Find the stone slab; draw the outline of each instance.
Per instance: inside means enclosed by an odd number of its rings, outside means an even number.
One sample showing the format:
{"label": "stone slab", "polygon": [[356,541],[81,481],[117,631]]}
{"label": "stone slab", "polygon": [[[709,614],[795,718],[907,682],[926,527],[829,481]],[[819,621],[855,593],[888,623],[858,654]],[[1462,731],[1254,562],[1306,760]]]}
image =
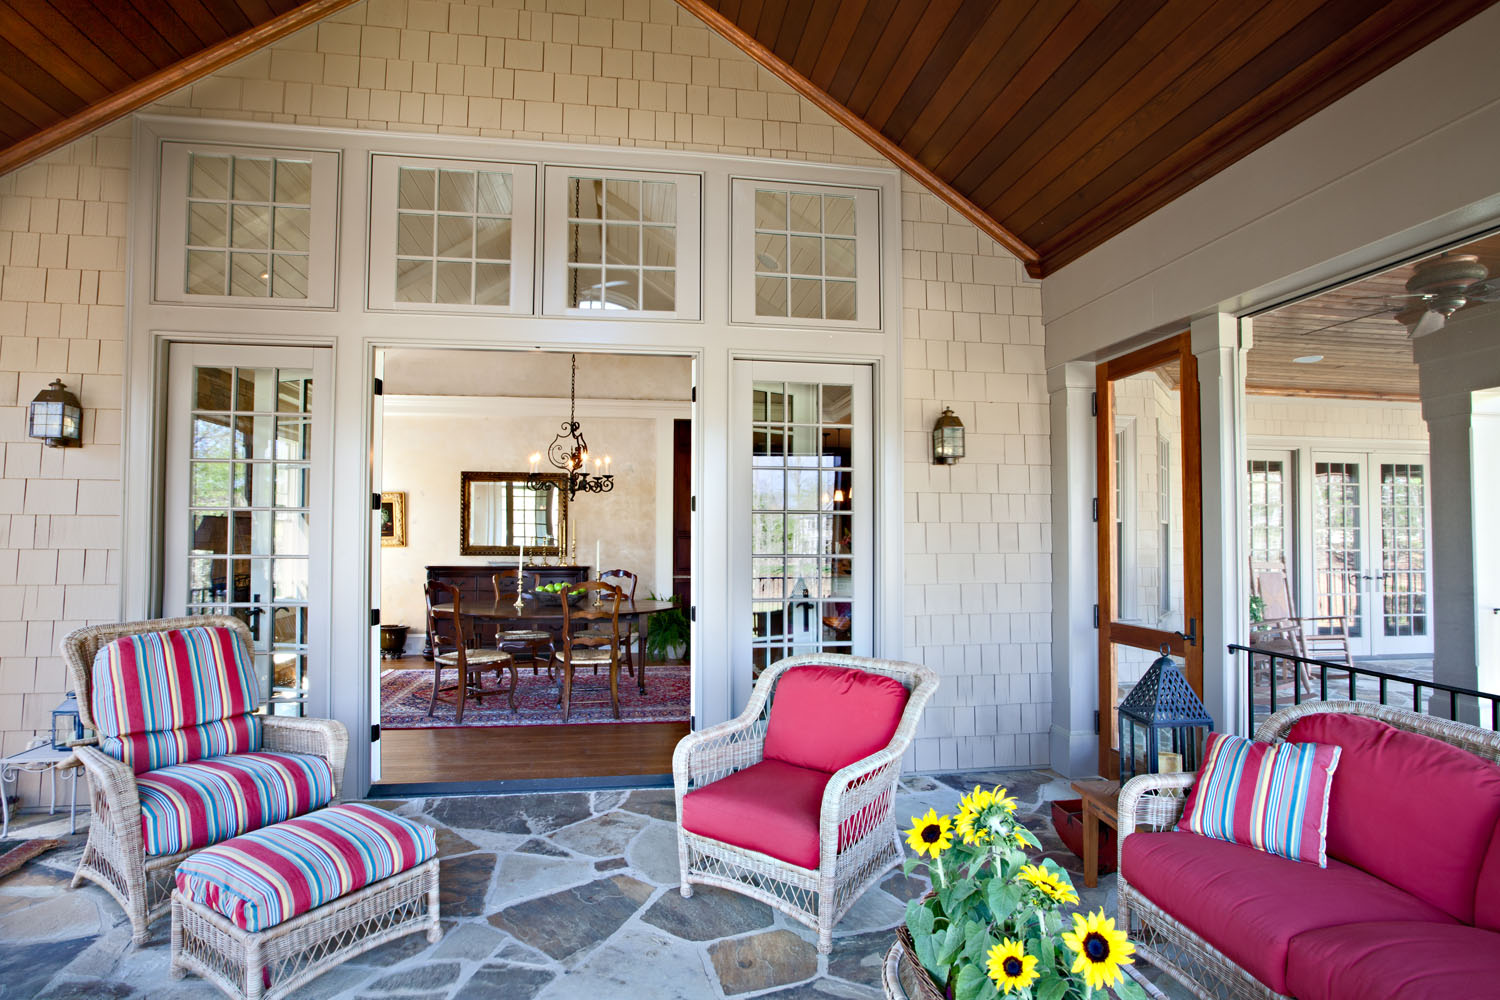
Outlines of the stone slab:
{"label": "stone slab", "polygon": [[720,941],[709,947],[709,954],[724,993],[730,995],[761,991],[809,979],[818,973],[817,953],[813,944],[789,930],[774,930],[743,938]]}
{"label": "stone slab", "polygon": [[685,899],[676,891],[669,891],[656,900],[643,916],[645,922],[683,939],[694,941],[704,941],[744,934],[769,927],[773,921],[774,911],[766,904],[716,887],[695,886],[693,897]]}
{"label": "stone slab", "polygon": [[545,834],[588,818],[593,815],[588,792],[567,792],[563,793],[534,793],[498,796],[458,796],[433,800],[428,805],[427,814],[440,823],[460,829],[471,829],[506,834]]}
{"label": "stone slab", "polygon": [[639,908],[651,894],[651,886],[625,875],[618,875],[513,905],[489,917],[491,924],[554,959],[561,960],[602,942],[616,932]]}
{"label": "stone slab", "polygon": [[480,967],[453,996],[453,1000],[495,1000],[500,997],[506,1000],[530,1000],[557,977],[555,972],[503,963],[492,963]]}
{"label": "stone slab", "polygon": [[552,842],[577,853],[596,858],[620,855],[625,848],[646,825],[648,821],[645,817],[626,812],[613,812],[597,816],[553,833],[550,838]]}

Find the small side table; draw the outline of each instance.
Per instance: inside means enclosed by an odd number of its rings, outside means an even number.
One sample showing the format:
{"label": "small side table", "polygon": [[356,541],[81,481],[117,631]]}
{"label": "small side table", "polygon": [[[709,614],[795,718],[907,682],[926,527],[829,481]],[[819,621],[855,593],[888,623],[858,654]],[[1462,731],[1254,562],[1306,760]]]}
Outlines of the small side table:
{"label": "small side table", "polygon": [[1099,865],[1098,851],[1099,845],[1099,824],[1103,822],[1113,829],[1118,829],[1118,809],[1119,782],[1100,778],[1089,779],[1081,779],[1072,783],[1072,788],[1080,795],[1082,803],[1084,881],[1086,887],[1093,888],[1097,886]]}
{"label": "small side table", "polygon": [[[57,802],[57,765],[74,756],[71,750],[56,750],[48,743],[10,755],[0,760],[0,799],[5,807],[0,813],[0,839],[7,837],[10,811],[5,789],[7,784],[14,787],[21,771],[36,773],[45,771],[49,772],[51,792],[49,815],[55,814]],[[68,775],[71,781],[71,793],[69,810],[70,824],[70,834],[76,833],[76,803],[77,781],[80,768],[72,768]]]}

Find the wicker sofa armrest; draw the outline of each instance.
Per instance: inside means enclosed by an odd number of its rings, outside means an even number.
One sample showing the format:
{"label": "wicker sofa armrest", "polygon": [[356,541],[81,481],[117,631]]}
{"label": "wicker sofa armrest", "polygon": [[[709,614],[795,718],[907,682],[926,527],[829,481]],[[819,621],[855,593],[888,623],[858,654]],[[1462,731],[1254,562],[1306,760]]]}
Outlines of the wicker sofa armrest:
{"label": "wicker sofa armrest", "polygon": [[84,769],[89,781],[91,797],[94,808],[91,823],[106,822],[110,840],[127,848],[133,848],[138,855],[143,854],[144,848],[142,837],[139,797],[135,773],[131,766],[90,746],[76,746],[73,750],[74,757]]}
{"label": "wicker sofa armrest", "polygon": [[1191,788],[1197,777],[1197,772],[1141,774],[1129,781],[1121,790],[1118,801],[1118,840],[1122,848],[1126,837],[1140,826],[1149,826],[1158,829],[1170,829],[1180,820],[1186,798],[1163,793],[1171,791],[1186,791]]}
{"label": "wicker sofa armrest", "polygon": [[266,716],[262,718],[263,734],[262,746],[266,751],[311,754],[323,757],[333,770],[335,798],[341,793],[343,786],[343,774],[348,745],[348,734],[345,726],[336,720],[282,716]]}

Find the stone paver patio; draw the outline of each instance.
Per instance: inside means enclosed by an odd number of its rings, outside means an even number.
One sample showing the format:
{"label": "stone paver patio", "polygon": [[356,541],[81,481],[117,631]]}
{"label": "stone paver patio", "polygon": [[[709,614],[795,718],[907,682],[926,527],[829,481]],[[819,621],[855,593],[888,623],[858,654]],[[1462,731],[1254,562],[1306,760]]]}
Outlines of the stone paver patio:
{"label": "stone paver patio", "polygon": [[[677,998],[773,997],[785,1000],[880,997],[880,965],[907,898],[927,888],[894,871],[866,894],[836,928],[833,955],[819,960],[812,931],[745,897],[701,887],[687,901],[679,895],[672,793],[667,788],[382,800],[374,803],[436,826],[441,857],[443,940],[432,946],[418,933],[365,954],[311,983],[298,996],[403,1000]],[[221,995],[199,979],[172,980],[167,976],[169,920],[156,922],[148,945],[131,950],[130,929],[119,906],[98,887],[67,888],[84,840],[81,834],[0,882],[0,998],[202,1000]],[[1098,890],[1083,889],[1080,861],[1062,847],[1050,825],[1048,801],[1073,796],[1066,780],[1043,770],[904,777],[896,805],[901,823],[931,807],[951,813],[959,793],[977,783],[1005,785],[1023,801],[1028,823],[1059,863],[1071,870],[1086,907],[1114,908],[1114,876],[1103,878]],[[12,837],[66,836],[66,819],[40,815],[12,826]]]}

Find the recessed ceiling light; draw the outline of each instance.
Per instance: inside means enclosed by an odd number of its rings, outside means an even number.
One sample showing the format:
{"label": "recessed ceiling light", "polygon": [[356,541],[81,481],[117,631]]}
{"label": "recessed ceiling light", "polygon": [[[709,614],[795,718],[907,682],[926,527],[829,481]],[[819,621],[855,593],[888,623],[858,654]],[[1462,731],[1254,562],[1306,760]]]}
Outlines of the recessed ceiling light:
{"label": "recessed ceiling light", "polygon": [[1320,362],[1324,359],[1324,355],[1304,355],[1293,359],[1293,363],[1304,364],[1312,364]]}

